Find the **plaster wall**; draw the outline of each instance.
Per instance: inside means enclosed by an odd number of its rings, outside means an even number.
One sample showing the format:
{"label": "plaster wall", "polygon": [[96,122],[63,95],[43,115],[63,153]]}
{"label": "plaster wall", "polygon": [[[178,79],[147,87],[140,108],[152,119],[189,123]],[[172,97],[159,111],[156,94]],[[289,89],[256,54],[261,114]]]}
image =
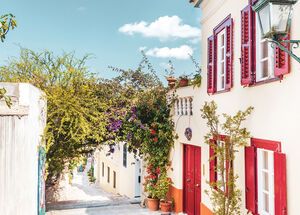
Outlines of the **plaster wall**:
{"label": "plaster wall", "polygon": [[[241,57],[241,10],[248,5],[248,0],[204,0],[201,5],[202,13],[202,39],[201,44],[202,56],[201,60],[203,75],[202,87],[198,88],[188,87],[177,89],[176,93],[179,97],[194,96],[194,102],[193,106],[194,112],[194,116],[173,116],[179,138],[176,142],[171,157],[174,171],[170,172],[176,188],[182,189],[182,144],[191,144],[201,146],[202,150],[202,203],[211,209],[211,204],[209,198],[203,191],[209,188],[206,182],[209,180],[209,148],[204,142],[204,136],[208,131],[206,123],[200,116],[200,108],[207,102],[214,100],[217,104],[219,113],[235,114],[238,110],[243,110],[252,105],[255,109],[244,125],[250,130],[252,137],[270,140],[280,141],[282,145],[282,152],[286,154],[287,158],[287,168],[288,208],[289,214],[297,214],[300,208],[298,202],[300,173],[297,166],[300,162],[299,149],[298,145],[300,128],[299,124],[300,118],[300,64],[291,58],[291,64],[290,74],[284,76],[283,80],[259,85],[251,87],[242,87],[240,83],[241,66],[239,58]],[[209,96],[207,93],[207,38],[213,34],[213,29],[230,14],[234,22],[233,33],[233,45],[234,49],[233,58],[233,87],[230,92],[221,93]],[[234,165],[235,170],[239,177],[237,183],[242,192],[242,201],[243,209],[245,206],[245,187],[244,150],[242,147],[236,157]],[[300,18],[300,2],[295,4],[291,33],[291,39],[300,39],[300,28],[298,27]],[[193,131],[193,137],[191,141],[187,140],[184,135],[184,131],[186,127],[191,127]],[[295,52],[300,57],[300,49],[296,49]],[[242,210],[242,214],[246,214],[246,210]]]}

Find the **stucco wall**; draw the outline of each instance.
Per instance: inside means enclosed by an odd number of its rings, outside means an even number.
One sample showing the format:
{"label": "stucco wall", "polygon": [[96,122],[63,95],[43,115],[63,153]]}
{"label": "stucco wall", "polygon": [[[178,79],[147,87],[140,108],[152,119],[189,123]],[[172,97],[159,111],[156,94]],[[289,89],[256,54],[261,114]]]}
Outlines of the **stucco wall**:
{"label": "stucco wall", "polygon": [[[297,214],[300,209],[298,201],[299,197],[300,187],[298,184],[300,180],[300,173],[297,166],[300,162],[299,145],[299,137],[298,133],[300,128],[299,124],[300,118],[300,64],[291,59],[291,73],[285,76],[283,80],[245,88],[240,85],[240,79],[241,33],[240,24],[241,16],[240,11],[248,4],[248,0],[204,0],[201,5],[202,13],[202,39],[201,43],[203,72],[203,79],[201,88],[197,88],[187,87],[178,89],[177,94],[181,97],[190,96],[194,96],[194,117],[184,116],[180,117],[174,116],[174,121],[177,125],[176,129],[179,137],[175,145],[175,154],[172,162],[174,171],[170,173],[177,188],[182,188],[182,143],[192,144],[202,146],[202,201],[206,206],[211,207],[209,198],[203,191],[208,188],[207,182],[209,179],[209,153],[208,146],[204,144],[204,136],[208,131],[205,122],[200,115],[200,109],[203,105],[205,101],[210,101],[214,100],[218,105],[218,111],[221,113],[234,114],[239,110],[243,110],[252,105],[255,109],[248,119],[245,125],[250,131],[253,137],[263,139],[281,141],[282,145],[282,152],[287,155],[287,168],[288,208],[289,214]],[[207,38],[212,35],[214,29],[229,13],[233,19],[234,25],[233,31],[234,35],[233,73],[234,75],[233,87],[230,92],[222,93],[210,96],[206,93],[207,87],[207,78],[206,74],[207,58]],[[243,208],[245,199],[244,150],[240,149],[234,164],[235,172],[239,175],[238,184],[242,192]],[[291,39],[300,39],[300,28],[298,27],[300,18],[300,2],[298,2],[295,7],[291,33]],[[191,141],[187,141],[184,135],[184,130],[189,124],[193,131],[193,137]],[[297,49],[295,54],[300,55],[300,49]],[[246,210],[241,213],[246,215]]]}
{"label": "stucco wall", "polygon": [[19,215],[32,215],[37,214],[38,210],[38,147],[41,143],[46,120],[46,103],[42,96],[42,92],[31,85],[27,84],[18,84],[0,83],[0,88],[5,87],[8,96],[12,96],[13,101],[13,105],[11,109],[1,102],[0,107],[0,214],[7,215],[14,214]]}
{"label": "stucco wall", "polygon": [[[123,166],[123,143],[119,143],[115,148],[115,152],[108,156],[107,157],[107,153],[109,149],[107,146],[100,150],[95,153],[95,162],[97,165],[95,173],[96,178],[99,185],[106,190],[110,192],[116,193],[127,196],[127,197],[134,198],[136,194],[135,191],[135,184],[137,179],[136,176],[136,169],[137,159],[140,160],[135,158],[133,153],[127,153],[127,167]],[[116,188],[113,188],[113,171],[117,172],[116,173]],[[108,165],[110,168],[110,183],[107,182],[107,169]],[[105,170],[104,173],[104,177],[102,177],[102,163],[103,161]],[[142,168],[142,163],[141,166]]]}

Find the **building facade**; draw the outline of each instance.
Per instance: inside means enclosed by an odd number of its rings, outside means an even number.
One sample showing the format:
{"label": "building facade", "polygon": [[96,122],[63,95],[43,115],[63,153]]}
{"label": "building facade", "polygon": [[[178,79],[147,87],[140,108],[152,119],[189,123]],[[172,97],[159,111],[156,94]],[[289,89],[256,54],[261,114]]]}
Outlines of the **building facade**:
{"label": "building facade", "polygon": [[[201,47],[202,53],[202,84],[200,88],[187,87],[176,89],[178,101],[175,105],[173,117],[178,137],[171,155],[172,169],[169,174],[174,183],[169,192],[175,201],[175,212],[184,212],[190,215],[198,214],[205,215],[212,214],[212,204],[205,190],[210,190],[207,182],[211,181],[215,174],[211,173],[212,165],[210,161],[211,152],[209,146],[205,142],[204,137],[208,132],[205,120],[201,118],[200,110],[206,102],[215,101],[218,106],[218,112],[233,115],[240,110],[244,110],[250,106],[254,107],[254,111],[243,125],[252,133],[247,146],[240,148],[233,165],[234,171],[239,177],[237,181],[238,188],[242,191],[242,214],[261,214],[275,215],[298,214],[300,209],[298,198],[300,174],[297,170],[297,165],[300,161],[298,139],[300,112],[300,101],[298,93],[300,92],[300,64],[262,38],[256,16],[251,7],[257,1],[241,0],[202,0],[193,2],[201,9],[202,15],[201,23],[202,33]],[[300,30],[297,23],[300,19],[300,1],[294,5],[294,13],[289,37],[293,39],[300,38]],[[295,49],[295,53],[300,55],[300,50]],[[191,134],[187,135],[188,127]]]}
{"label": "building facade", "polygon": [[140,198],[142,194],[142,161],[132,153],[128,151],[127,143],[120,143],[113,146],[106,146],[101,149],[96,151],[94,155],[95,158],[94,163],[94,168],[96,180],[100,187],[109,192],[117,194],[124,195],[130,198]]}

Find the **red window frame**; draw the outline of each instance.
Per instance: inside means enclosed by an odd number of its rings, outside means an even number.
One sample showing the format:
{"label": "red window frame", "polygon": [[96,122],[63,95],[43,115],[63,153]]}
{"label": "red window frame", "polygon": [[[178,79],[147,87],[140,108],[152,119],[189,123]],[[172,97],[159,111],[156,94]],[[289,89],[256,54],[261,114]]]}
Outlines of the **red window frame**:
{"label": "red window frame", "polygon": [[[219,24],[213,29],[213,35],[208,38],[208,51],[207,74],[208,72],[207,79],[207,94],[214,94],[218,93],[227,92],[232,88],[233,84],[233,47],[233,20],[230,14]],[[226,49],[225,62],[226,66],[225,89],[217,91],[217,63],[218,58],[217,54],[218,38],[218,34],[225,29],[226,39],[225,44],[226,42]]]}
{"label": "red window frame", "polygon": [[255,138],[251,138],[251,147],[245,147],[245,178],[246,190],[245,194],[246,200],[246,208],[255,215],[258,215],[258,188],[257,157],[257,148],[260,148],[272,151],[274,152],[274,190],[275,196],[274,200],[275,210],[275,215],[287,215],[287,192],[286,169],[286,155],[281,152],[281,142],[261,139]]}
{"label": "red window frame", "polygon": [[[254,86],[275,81],[282,80],[284,76],[290,72],[290,59],[289,55],[281,50],[277,47],[275,48],[274,67],[274,77],[266,80],[258,81],[256,79],[256,20],[255,13],[251,7],[258,1],[256,0],[249,0],[249,5],[244,8],[241,12],[241,73],[241,86]],[[290,35],[286,35],[281,39],[288,39]],[[281,44],[287,47],[289,50],[289,47],[285,44]]]}

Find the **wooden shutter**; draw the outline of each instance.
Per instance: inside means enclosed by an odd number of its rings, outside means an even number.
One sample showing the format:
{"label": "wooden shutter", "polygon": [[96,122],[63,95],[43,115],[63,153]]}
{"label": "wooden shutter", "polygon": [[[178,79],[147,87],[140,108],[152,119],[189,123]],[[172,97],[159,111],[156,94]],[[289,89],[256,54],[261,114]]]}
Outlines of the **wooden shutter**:
{"label": "wooden shutter", "polygon": [[[275,48],[275,60],[274,73],[276,77],[282,78],[283,76],[284,75],[289,73],[289,64],[290,58],[288,54],[282,50],[277,46]],[[282,44],[285,48],[289,49],[289,44],[287,43],[282,43]],[[283,40],[289,40],[289,35],[286,36],[279,39]]]}
{"label": "wooden shutter", "polygon": [[255,161],[256,163],[255,154],[256,156],[255,148],[253,147],[245,147],[245,172],[246,198],[246,207],[252,214],[256,214],[257,208],[256,188],[256,166]]}
{"label": "wooden shutter", "polygon": [[226,65],[226,82],[225,89],[228,90],[232,88],[233,84],[233,69],[232,65],[233,53],[233,20],[231,19],[230,18],[225,27],[226,32],[226,57],[225,61]]}
{"label": "wooden shutter", "polygon": [[210,183],[215,183],[216,181],[216,160],[214,148],[211,146],[209,146],[209,156],[210,160],[209,161],[210,177]]}
{"label": "wooden shutter", "polygon": [[286,171],[286,155],[281,153],[275,152],[274,155],[274,176],[275,196],[275,215],[287,215],[287,190]]}
{"label": "wooden shutter", "polygon": [[207,93],[211,94],[215,92],[214,69],[214,36],[212,36],[208,38],[208,54],[207,59],[208,57],[207,68]]}
{"label": "wooden shutter", "polygon": [[253,52],[255,53],[254,49],[253,40],[253,26],[254,22],[253,17],[253,13],[251,5],[249,5],[241,11],[241,85],[246,86],[247,86],[252,83],[252,69],[254,69],[254,65],[252,64],[255,59],[253,56]]}

